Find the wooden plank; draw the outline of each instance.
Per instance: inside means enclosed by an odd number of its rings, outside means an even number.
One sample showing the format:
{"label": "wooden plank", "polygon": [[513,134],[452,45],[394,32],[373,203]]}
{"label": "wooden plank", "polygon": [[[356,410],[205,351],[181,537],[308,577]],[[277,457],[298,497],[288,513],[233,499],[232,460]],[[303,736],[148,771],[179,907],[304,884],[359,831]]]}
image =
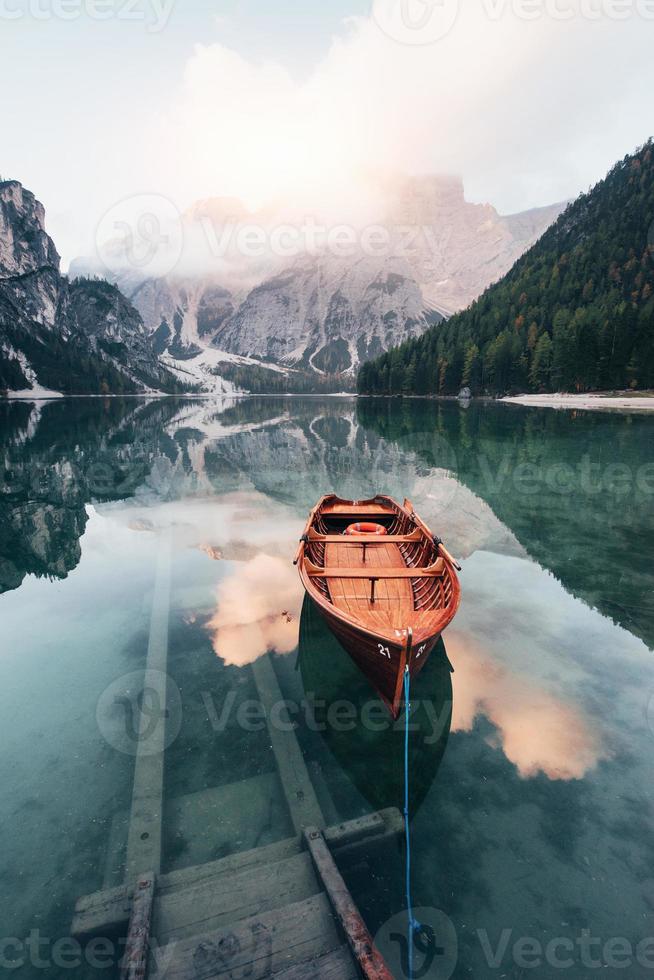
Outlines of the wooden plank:
{"label": "wooden plank", "polygon": [[300,902],[247,919],[225,929],[173,943],[159,950],[157,959],[162,965],[162,971],[157,973],[155,963],[151,964],[150,979],[170,980],[232,980],[236,977],[246,977],[250,980],[263,980],[290,967],[321,957],[341,946],[329,900],[322,894]]}
{"label": "wooden plank", "polygon": [[[284,841],[229,856],[210,863],[173,872],[159,877],[157,883],[157,896],[161,896],[206,880],[223,877],[227,880],[233,875],[245,869],[265,863],[279,861],[300,853],[300,847],[297,837]],[[131,915],[133,886],[125,885],[82,897],[77,902],[70,935],[79,938],[116,932],[125,928]]]}
{"label": "wooden plank", "polygon": [[[362,548],[359,544],[347,544],[347,539],[342,539],[337,543],[325,545],[325,568],[307,562],[305,566],[312,577],[328,579],[332,604],[375,633],[386,635],[391,631],[403,630],[414,615],[414,605],[413,592],[410,579],[424,577],[419,569],[408,570],[403,556],[396,544],[386,543],[373,549],[366,549],[365,563]],[[373,603],[371,578],[375,578]]]}
{"label": "wooden plank", "polygon": [[169,872],[214,861],[217,857],[243,851],[293,836],[295,830],[289,815],[286,799],[278,774],[272,771],[220,786],[215,786],[172,800],[167,800],[164,807],[164,818],[167,841],[184,840],[188,844],[182,853],[169,855],[165,869]]}
{"label": "wooden plank", "polygon": [[330,850],[337,855],[339,867],[343,869],[361,861],[362,858],[372,854],[375,849],[378,854],[384,854],[382,849],[404,835],[404,819],[399,810],[393,809],[385,812],[386,816],[378,833],[372,833],[349,841],[329,843]]}
{"label": "wooden plank", "polygon": [[395,980],[374,944],[371,936],[336,865],[322,833],[316,828],[306,828],[305,837],[318,874],[328,894],[330,902],[347,938],[348,943],[364,977],[368,980]]}
{"label": "wooden plank", "polygon": [[207,879],[219,877],[229,878],[240,873],[246,869],[270,863],[275,863],[300,853],[300,845],[298,839],[294,837],[289,839],[235,854],[202,865],[184,869],[160,876],[157,887],[158,894],[163,895],[198,883]]}
{"label": "wooden plank", "polygon": [[124,930],[128,923],[130,918],[132,907],[133,886],[126,885],[91,894],[78,899],[71,927],[71,936],[78,939],[84,939],[96,936],[112,935]]}
{"label": "wooden plank", "polygon": [[346,505],[329,505],[321,509],[320,514],[321,517],[336,517],[340,519],[351,519],[355,521],[359,520],[363,517],[367,518],[377,516],[383,518],[398,516],[393,508],[378,504],[364,505],[356,505],[348,504]]}
{"label": "wooden plank", "polygon": [[308,534],[310,542],[332,543],[337,544],[355,544],[360,547],[362,544],[371,545],[414,543],[423,539],[423,535],[419,529],[407,535],[384,535],[362,534],[358,537],[353,535],[330,535],[321,534],[311,529]]}
{"label": "wooden plank", "polygon": [[301,834],[304,828],[311,825],[324,826],[324,820],[308,770],[295,734],[286,724],[281,726],[272,720],[278,712],[284,701],[274,670],[270,654],[260,658],[252,665],[252,669],[258,693],[267,720],[269,734],[281,782],[287,801],[293,825],[297,833]]}
{"label": "wooden plank", "polygon": [[158,708],[160,714],[151,732],[152,716],[146,711],[140,712],[139,739],[136,755],[126,861],[126,880],[134,879],[145,868],[150,868],[158,875],[161,869],[162,823],[166,715],[166,687],[171,579],[171,534],[169,530],[162,534],[158,552],[150,630],[144,683]]}
{"label": "wooden plank", "polygon": [[156,877],[152,872],[140,877],[135,886],[131,915],[124,956],[121,963],[120,980],[144,980],[150,943],[152,914]]}
{"label": "wooden plank", "polygon": [[310,856],[306,851],[283,861],[271,864],[261,862],[256,866],[228,876],[209,878],[187,888],[158,898],[154,919],[153,932],[160,945],[220,929],[228,924],[304,900],[320,892]]}
{"label": "wooden plank", "polygon": [[431,566],[419,568],[373,566],[369,564],[357,567],[341,567],[334,565],[324,567],[314,566],[310,563],[306,562],[308,574],[313,578],[344,579],[367,579],[376,578],[380,580],[384,579],[409,580],[415,578],[428,578],[441,577],[445,570],[445,563],[442,558]]}
{"label": "wooden plank", "polygon": [[274,980],[359,980],[360,974],[347,945],[325,955],[289,968],[279,973],[274,974]]}
{"label": "wooden plank", "polygon": [[333,849],[357,843],[363,842],[372,837],[390,834],[394,835],[402,833],[404,829],[404,819],[398,808],[388,808],[388,809],[370,814],[336,825],[331,826],[324,831],[324,837],[329,847]]}

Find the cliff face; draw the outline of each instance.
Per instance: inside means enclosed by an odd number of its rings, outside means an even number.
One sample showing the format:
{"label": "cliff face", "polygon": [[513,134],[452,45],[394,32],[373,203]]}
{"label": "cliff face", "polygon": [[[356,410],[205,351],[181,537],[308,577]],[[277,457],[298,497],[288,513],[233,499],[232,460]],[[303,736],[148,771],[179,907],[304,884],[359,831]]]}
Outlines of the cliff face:
{"label": "cliff face", "polygon": [[481,295],[485,289],[504,275],[523,253],[527,251],[556,219],[565,207],[564,202],[503,217],[491,204],[477,204],[466,201],[461,178],[424,176],[406,179],[397,186],[391,196],[390,222],[393,227],[411,229],[412,239],[406,238],[407,258],[427,304],[453,314],[465,308]]}
{"label": "cliff face", "polygon": [[321,258],[309,257],[299,260],[289,269],[252,290],[235,313],[217,332],[215,343],[222,349],[328,374],[349,371],[359,363],[410,337],[420,335],[433,319],[429,320],[420,290],[404,260],[390,257],[382,261],[364,256],[349,261],[325,255]]}
{"label": "cliff face", "polygon": [[3,271],[3,276],[19,276],[37,272],[46,268],[50,268],[58,272],[60,260],[54,244],[45,231],[45,214],[43,206],[38,202],[33,194],[22,187],[18,181],[0,182],[0,267]]}
{"label": "cliff face", "polygon": [[134,392],[152,390],[176,390],[177,384],[159,362],[139,314],[115,287],[103,282],[84,280],[71,283],[60,273],[60,261],[54,244],[46,232],[44,208],[18,181],[0,182],[0,390],[28,394],[63,393]]}

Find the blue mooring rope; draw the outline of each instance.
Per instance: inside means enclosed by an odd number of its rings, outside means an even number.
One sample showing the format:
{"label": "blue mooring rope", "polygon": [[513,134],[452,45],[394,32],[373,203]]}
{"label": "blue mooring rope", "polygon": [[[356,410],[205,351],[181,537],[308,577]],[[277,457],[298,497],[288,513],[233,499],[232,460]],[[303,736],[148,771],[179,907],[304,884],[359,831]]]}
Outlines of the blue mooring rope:
{"label": "blue mooring rope", "polygon": [[410,674],[408,664],[405,669],[404,682],[405,706],[405,740],[404,763],[404,808],[406,851],[406,897],[408,917],[408,952],[409,980],[413,980],[413,960],[414,934],[421,929],[420,923],[414,918],[411,893],[411,849],[409,819],[409,739],[410,717]]}

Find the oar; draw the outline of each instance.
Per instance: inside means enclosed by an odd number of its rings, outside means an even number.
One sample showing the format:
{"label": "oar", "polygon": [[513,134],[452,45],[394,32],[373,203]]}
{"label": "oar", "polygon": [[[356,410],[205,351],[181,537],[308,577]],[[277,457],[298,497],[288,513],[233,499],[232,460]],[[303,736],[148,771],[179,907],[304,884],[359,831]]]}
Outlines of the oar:
{"label": "oar", "polygon": [[307,534],[303,534],[302,538],[300,539],[300,543],[297,551],[296,556],[293,562],[293,565],[297,565],[299,561],[303,549],[305,545],[309,540]]}
{"label": "oar", "polygon": [[462,567],[458,561],[453,557],[445,547],[442,541],[437,538],[436,541],[441,553],[446,560],[454,566],[457,571],[461,571]]}

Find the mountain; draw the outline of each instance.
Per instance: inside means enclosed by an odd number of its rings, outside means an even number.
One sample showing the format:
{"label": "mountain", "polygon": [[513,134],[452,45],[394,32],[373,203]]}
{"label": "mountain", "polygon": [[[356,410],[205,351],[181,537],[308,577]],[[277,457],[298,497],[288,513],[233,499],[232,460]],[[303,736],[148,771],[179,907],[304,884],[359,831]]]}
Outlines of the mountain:
{"label": "mountain", "polygon": [[430,323],[421,292],[405,260],[388,257],[384,260],[363,256],[348,260],[328,255],[300,257],[291,267],[252,290],[238,309],[219,329],[215,339],[221,348],[241,354],[247,353],[275,363],[287,364],[324,374],[336,374],[345,372],[403,339],[423,333]]}
{"label": "mountain", "polygon": [[467,310],[361,368],[358,384],[362,394],[414,393],[419,394],[449,394],[467,385],[475,392],[504,393],[510,391],[579,391],[654,387],[654,148],[651,140],[616,165],[602,182],[573,202],[541,238],[498,283],[492,286]]}
{"label": "mountain", "polygon": [[[359,364],[408,339],[419,336],[430,326],[471,302],[489,283],[500,277],[560,213],[563,204],[503,218],[492,206],[467,203],[460,178],[432,177],[398,178],[377,189],[377,202],[357,224],[346,227],[357,239],[347,256],[322,241],[315,249],[305,242],[302,217],[281,210],[250,213],[237,201],[220,199],[198,202],[181,218],[187,253],[169,275],[148,277],[131,267],[127,255],[121,263],[118,242],[112,246],[110,279],[121,289],[139,311],[165,363],[176,366],[207,348],[289,370],[287,384],[297,388],[311,378],[328,385],[331,378],[353,379]],[[270,245],[277,231],[287,228],[297,231],[295,254],[284,258]],[[239,248],[239,233],[251,230],[262,235],[266,243],[264,254],[253,258]],[[72,268],[77,273],[102,273],[98,260],[77,259]],[[382,229],[383,247],[373,253],[364,243],[370,229]],[[261,372],[242,363],[238,369],[241,382],[258,383]],[[225,377],[233,376],[235,368],[228,366]]]}
{"label": "mountain", "polygon": [[564,209],[565,202],[506,216],[501,216],[491,204],[477,204],[466,201],[463,182],[459,177],[423,176],[403,179],[388,190],[388,224],[403,241],[402,245],[414,277],[422,292],[426,305],[450,315],[467,307],[490,285],[502,277],[525,251],[532,246]]}
{"label": "mountain", "polygon": [[151,339],[138,312],[114,286],[105,281],[82,279],[71,283],[60,271],[60,261],[54,244],[45,229],[45,213],[39,201],[17,181],[2,181],[0,185],[0,391],[40,394],[164,391],[181,391],[183,386],[158,360]]}

